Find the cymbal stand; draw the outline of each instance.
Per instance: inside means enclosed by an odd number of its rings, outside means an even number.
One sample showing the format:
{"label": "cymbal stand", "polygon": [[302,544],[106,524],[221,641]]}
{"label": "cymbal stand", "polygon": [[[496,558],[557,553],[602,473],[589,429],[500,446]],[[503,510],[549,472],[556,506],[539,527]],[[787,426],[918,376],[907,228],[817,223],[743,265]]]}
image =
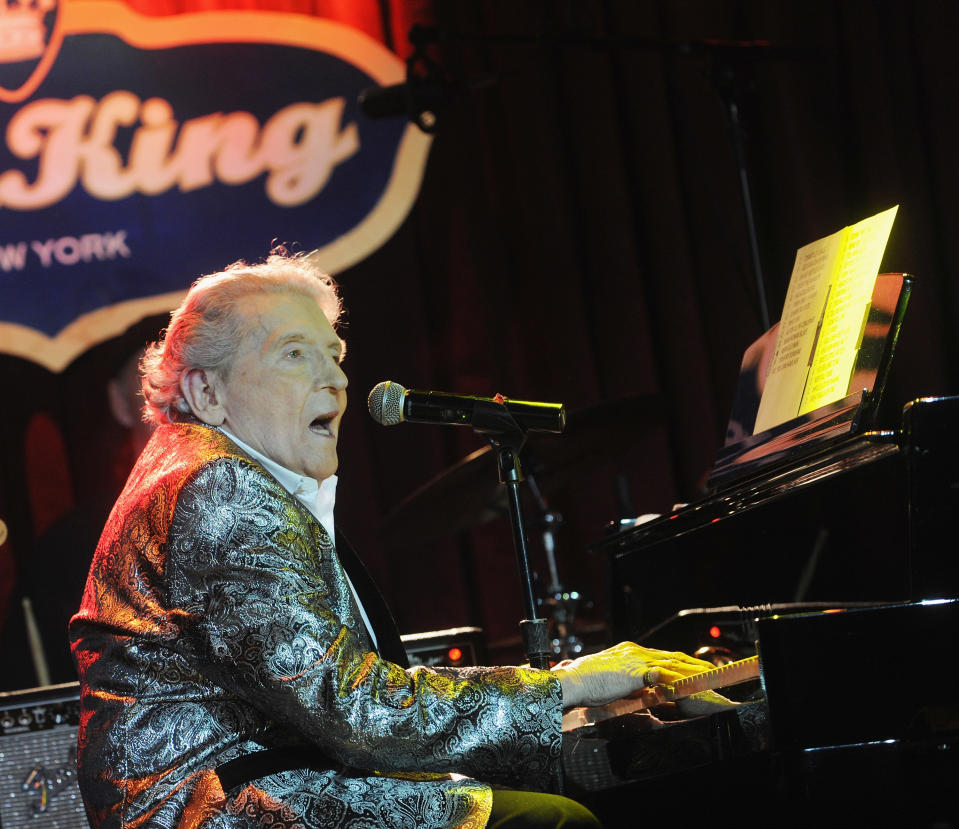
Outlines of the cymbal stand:
{"label": "cymbal stand", "polygon": [[477,400],[472,413],[472,425],[475,431],[487,437],[497,458],[499,481],[506,486],[508,504],[526,617],[519,623],[529,666],[549,670],[552,653],[548,620],[537,616],[537,610],[518,486],[525,480],[520,463],[520,452],[526,440],[526,434],[503,404]]}
{"label": "cymbal stand", "polygon": [[530,489],[540,510],[543,545],[549,573],[549,584],[546,591],[547,597],[541,602],[550,608],[550,617],[552,621],[554,634],[551,643],[552,653],[562,659],[576,657],[583,651],[583,642],[572,633],[578,605],[583,597],[577,591],[565,589],[560,579],[556,562],[556,531],[563,521],[562,515],[549,507],[533,475],[528,473],[527,478]]}

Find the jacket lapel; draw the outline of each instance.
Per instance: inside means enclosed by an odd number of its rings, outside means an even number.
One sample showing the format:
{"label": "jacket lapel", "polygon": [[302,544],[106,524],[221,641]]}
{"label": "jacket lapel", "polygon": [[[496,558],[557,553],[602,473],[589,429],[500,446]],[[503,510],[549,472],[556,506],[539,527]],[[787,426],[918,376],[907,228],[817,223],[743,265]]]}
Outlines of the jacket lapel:
{"label": "jacket lapel", "polygon": [[409,667],[408,656],[400,638],[397,626],[386,602],[366,568],[342,533],[337,529],[335,544],[336,554],[352,583],[368,617],[378,644],[377,651],[382,658],[399,665],[404,668]]}

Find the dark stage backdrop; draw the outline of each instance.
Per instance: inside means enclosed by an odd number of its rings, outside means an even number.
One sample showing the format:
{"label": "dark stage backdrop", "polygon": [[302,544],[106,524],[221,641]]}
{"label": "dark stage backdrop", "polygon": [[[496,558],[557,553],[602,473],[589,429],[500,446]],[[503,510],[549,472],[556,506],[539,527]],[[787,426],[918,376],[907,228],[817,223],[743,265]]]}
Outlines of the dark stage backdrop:
{"label": "dark stage backdrop", "polygon": [[[545,496],[564,519],[557,540],[562,580],[596,601],[586,620],[601,625],[605,608],[606,564],[586,551],[608,522],[695,498],[723,436],[742,350],[762,332],[734,157],[717,84],[732,70],[744,89],[740,99],[771,318],[778,318],[796,248],[894,204],[901,205],[883,267],[918,275],[883,416],[891,423],[909,398],[959,391],[956,331],[957,216],[955,147],[959,145],[959,80],[953,66],[959,6],[946,0],[806,0],[799,2],[688,0],[581,0],[577,2],[381,2],[137,0],[130,5],[149,14],[172,14],[204,8],[266,8],[342,18],[406,55],[405,31],[415,21],[433,24],[448,34],[431,52],[448,77],[464,86],[441,117],[419,200],[400,231],[370,258],[338,276],[346,301],[352,402],[342,434],[339,520],[383,587],[404,633],[472,623],[486,628],[495,658],[518,658],[516,624],[522,613],[508,522],[496,513],[494,469],[467,466],[398,517],[388,518],[403,498],[483,444],[467,429],[406,425],[384,430],[365,413],[365,395],[376,381],[392,378],[407,386],[565,402],[574,415],[569,450],[541,443]],[[1,356],[0,513],[10,527],[8,547],[22,574],[36,565],[35,539],[73,504],[113,497],[131,460],[123,432],[107,414],[104,386],[122,349],[110,342],[82,356],[58,376],[20,360]],[[43,570],[83,569],[90,552],[65,545],[43,552]],[[31,684],[11,668],[20,643],[17,622],[7,620],[2,685]],[[709,47],[715,41],[768,41],[782,49]],[[538,530],[530,528],[535,567],[546,577]],[[639,397],[629,408],[610,402]]]}

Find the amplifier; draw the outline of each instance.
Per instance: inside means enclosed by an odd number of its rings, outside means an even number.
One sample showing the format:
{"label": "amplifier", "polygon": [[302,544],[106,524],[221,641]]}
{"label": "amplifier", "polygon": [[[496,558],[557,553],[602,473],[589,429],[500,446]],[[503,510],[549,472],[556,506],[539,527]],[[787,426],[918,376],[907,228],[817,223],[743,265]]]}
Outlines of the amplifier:
{"label": "amplifier", "polygon": [[461,627],[449,629],[402,635],[401,639],[411,666],[442,667],[476,666],[484,663],[486,659],[483,629],[476,627]]}
{"label": "amplifier", "polygon": [[75,682],[21,691],[0,693],[0,829],[89,829],[76,778],[76,745],[79,714],[79,685]]}

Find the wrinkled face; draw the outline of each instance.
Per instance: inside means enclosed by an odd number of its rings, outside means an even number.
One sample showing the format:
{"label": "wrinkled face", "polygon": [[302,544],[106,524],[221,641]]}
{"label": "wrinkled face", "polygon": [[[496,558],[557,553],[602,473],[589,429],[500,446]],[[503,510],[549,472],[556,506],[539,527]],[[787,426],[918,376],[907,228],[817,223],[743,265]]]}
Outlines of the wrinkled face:
{"label": "wrinkled face", "polygon": [[340,423],[346,404],[347,379],[340,365],[343,345],[314,298],[297,294],[279,294],[251,297],[248,306],[249,331],[240,344],[227,375],[217,378],[217,393],[224,412],[223,426],[247,444],[292,471],[320,480],[333,475],[337,467],[337,442]]}

